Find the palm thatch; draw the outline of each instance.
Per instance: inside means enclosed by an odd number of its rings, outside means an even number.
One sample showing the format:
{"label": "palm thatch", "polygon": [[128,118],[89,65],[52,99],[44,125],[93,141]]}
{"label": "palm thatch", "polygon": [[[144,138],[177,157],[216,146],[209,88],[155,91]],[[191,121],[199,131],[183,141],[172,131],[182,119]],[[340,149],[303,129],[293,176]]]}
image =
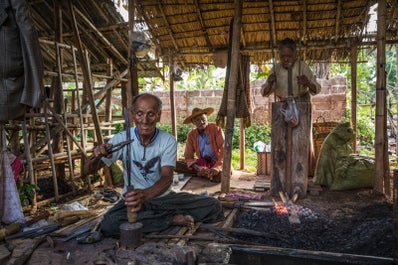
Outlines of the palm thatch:
{"label": "palm thatch", "polygon": [[[374,47],[376,32],[369,32],[366,27],[370,19],[369,12],[377,0],[244,0],[240,44],[242,54],[249,55],[252,63],[262,63],[271,59],[279,41],[287,36],[299,43],[300,55],[303,59],[314,62],[329,62],[349,59],[350,46]],[[224,64],[229,42],[229,28],[234,15],[234,0],[135,0],[135,28],[146,33],[156,47],[156,58],[152,60],[148,57],[138,60],[138,76],[163,76],[159,69],[158,59],[169,62],[169,56],[173,55],[173,61],[183,69],[211,64]],[[96,76],[106,75],[109,67],[108,60],[112,59],[115,70],[123,71],[128,65],[129,39],[128,35],[129,25],[116,10],[114,2],[122,2],[127,6],[129,0],[71,0],[75,10],[77,22],[84,48],[88,50],[92,72]],[[47,71],[53,71],[56,64],[56,50],[53,44],[56,32],[54,2],[59,0],[28,0],[40,39]],[[398,43],[398,2],[394,0],[387,0],[387,12],[386,39],[387,43]],[[70,14],[64,1],[62,1],[62,42],[66,45],[74,45]],[[67,72],[73,73],[73,56],[70,49],[63,49],[63,69]]]}
{"label": "palm thatch", "polygon": [[[270,0],[266,1],[246,0],[243,3],[242,26],[240,44],[241,52],[250,56],[252,62],[259,63],[270,60],[278,42],[285,37],[291,38],[299,43],[300,51],[306,60],[322,62],[327,62],[349,58],[350,46],[354,44],[375,44],[375,32],[367,32],[366,27],[370,18],[368,14],[370,9],[378,1],[360,0],[349,1],[345,0]],[[182,67],[214,63],[219,55],[226,51],[228,44],[228,33],[230,24],[234,14],[234,0],[149,0],[147,1],[138,1],[137,7],[138,13],[149,26],[148,30],[157,44],[161,55],[167,56],[172,53],[175,61],[179,62]],[[394,0],[387,0],[387,24],[386,33],[388,42],[398,42],[398,2]]]}

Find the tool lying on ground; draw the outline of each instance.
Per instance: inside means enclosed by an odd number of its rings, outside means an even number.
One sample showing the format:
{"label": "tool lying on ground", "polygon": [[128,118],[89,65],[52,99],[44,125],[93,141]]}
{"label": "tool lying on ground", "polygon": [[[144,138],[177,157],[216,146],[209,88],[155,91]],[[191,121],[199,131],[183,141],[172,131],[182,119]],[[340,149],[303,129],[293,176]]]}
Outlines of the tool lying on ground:
{"label": "tool lying on ground", "polygon": [[247,209],[263,211],[269,211],[271,207],[275,206],[274,205],[274,202],[268,201],[223,201],[221,202],[223,206],[223,207],[230,208],[236,208]]}
{"label": "tool lying on ground", "polygon": [[30,230],[18,232],[18,233],[8,236],[5,237],[5,240],[7,240],[19,238],[33,238],[39,236],[58,230],[62,226],[59,224],[50,224],[48,225],[47,225],[35,228],[30,229]]}
{"label": "tool lying on ground", "polygon": [[[141,243],[142,235],[142,223],[137,222],[137,213],[131,212],[131,208],[127,206],[127,212],[128,222],[124,223],[120,225],[120,243],[122,247],[127,248],[134,248],[138,247]],[[126,108],[124,108],[124,114],[123,112],[125,122],[126,136],[128,144],[126,144],[127,148],[126,153],[126,167],[128,183],[127,189],[127,193],[135,189],[131,182],[131,152],[130,145],[132,141],[130,127],[130,122],[128,112]]]}
{"label": "tool lying on ground", "polygon": [[71,234],[63,239],[63,240],[61,241],[66,242],[70,240],[79,237],[77,236],[82,236],[84,234],[88,234],[91,230],[91,228],[90,227],[87,227],[80,229]]}
{"label": "tool lying on ground", "polygon": [[100,231],[90,231],[90,232],[77,237],[76,238],[77,242],[83,244],[90,244],[98,242],[102,239],[102,235]]}
{"label": "tool lying on ground", "polygon": [[4,239],[8,236],[10,236],[18,232],[22,229],[31,225],[39,221],[40,220],[45,219],[49,217],[50,213],[46,211],[47,212],[42,213],[23,223],[12,223],[1,229],[0,230],[0,241]]}

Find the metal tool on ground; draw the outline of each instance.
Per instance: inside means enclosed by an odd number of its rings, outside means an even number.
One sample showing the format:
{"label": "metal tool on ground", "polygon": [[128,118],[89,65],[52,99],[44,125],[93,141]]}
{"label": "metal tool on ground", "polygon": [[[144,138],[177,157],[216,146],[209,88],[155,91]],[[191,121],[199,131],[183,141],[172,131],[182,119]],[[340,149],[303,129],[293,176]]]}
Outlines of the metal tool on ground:
{"label": "metal tool on ground", "polygon": [[270,211],[271,207],[275,206],[274,205],[274,202],[270,201],[235,201],[231,202],[223,201],[221,202],[223,206],[223,207],[230,208],[235,208],[251,210],[266,211]]}
{"label": "metal tool on ground", "polygon": [[[121,247],[126,248],[134,248],[138,247],[141,243],[142,235],[142,223],[137,222],[137,213],[131,212],[131,208],[127,206],[127,214],[128,222],[124,223],[120,225],[120,241]],[[132,140],[130,129],[130,121],[127,109],[125,107],[123,112],[125,123],[126,135],[126,139],[127,144],[125,146],[127,147],[126,154],[126,165],[128,184],[127,189],[127,193],[135,189],[131,182],[131,152],[130,145]]]}
{"label": "metal tool on ground", "polygon": [[46,211],[38,215],[23,223],[12,223],[8,225],[1,229],[0,230],[0,241],[4,239],[8,236],[10,236],[17,233],[18,232],[22,229],[31,225],[39,221],[40,220],[45,219],[49,217],[50,213]]}
{"label": "metal tool on ground", "polygon": [[19,232],[15,234],[8,236],[5,237],[5,240],[7,240],[19,238],[33,238],[42,235],[47,234],[54,231],[59,229],[61,226],[62,225],[55,223],[57,224],[51,224],[36,228],[31,229],[31,230]]}
{"label": "metal tool on ground", "polygon": [[80,229],[66,237],[61,241],[66,242],[70,240],[78,237],[88,233],[92,230],[91,229],[90,227],[85,227],[81,229]]}

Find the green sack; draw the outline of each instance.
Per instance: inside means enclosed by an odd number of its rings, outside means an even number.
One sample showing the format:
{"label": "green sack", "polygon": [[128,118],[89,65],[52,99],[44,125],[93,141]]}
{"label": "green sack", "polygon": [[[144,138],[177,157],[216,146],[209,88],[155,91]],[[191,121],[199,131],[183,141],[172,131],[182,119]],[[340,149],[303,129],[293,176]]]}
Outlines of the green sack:
{"label": "green sack", "polygon": [[313,182],[316,184],[327,186],[332,185],[335,174],[336,166],[338,162],[342,157],[346,157],[353,152],[351,145],[355,135],[351,127],[349,122],[339,124],[328,136],[327,136],[322,145],[320,151],[315,169]]}
{"label": "green sack", "polygon": [[112,178],[112,182],[114,186],[116,186],[124,184],[123,169],[121,162],[117,161],[118,162],[114,163],[110,166]]}
{"label": "green sack", "polygon": [[344,190],[356,189],[361,188],[372,188],[374,184],[375,176],[375,160],[370,157],[353,154],[348,156],[343,158],[340,158],[336,166],[335,174],[332,185],[330,187],[331,190],[339,191]]}

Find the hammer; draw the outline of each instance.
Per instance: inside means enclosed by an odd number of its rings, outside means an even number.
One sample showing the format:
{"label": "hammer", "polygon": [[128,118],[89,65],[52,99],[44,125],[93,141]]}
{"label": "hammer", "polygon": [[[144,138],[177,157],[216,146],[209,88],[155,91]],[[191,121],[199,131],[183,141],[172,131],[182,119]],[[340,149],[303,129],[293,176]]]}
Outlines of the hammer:
{"label": "hammer", "polygon": [[[127,216],[128,222],[121,224],[119,228],[120,230],[120,241],[121,247],[126,248],[135,248],[141,245],[142,233],[142,223],[137,222],[137,213],[131,212],[131,207],[127,207]],[[126,108],[124,108],[124,116],[126,131],[127,145],[126,143],[127,148],[126,153],[126,165],[127,175],[128,181],[127,192],[133,191],[134,187],[131,183],[131,151],[130,146],[131,142],[131,137],[130,124],[128,112]]]}

